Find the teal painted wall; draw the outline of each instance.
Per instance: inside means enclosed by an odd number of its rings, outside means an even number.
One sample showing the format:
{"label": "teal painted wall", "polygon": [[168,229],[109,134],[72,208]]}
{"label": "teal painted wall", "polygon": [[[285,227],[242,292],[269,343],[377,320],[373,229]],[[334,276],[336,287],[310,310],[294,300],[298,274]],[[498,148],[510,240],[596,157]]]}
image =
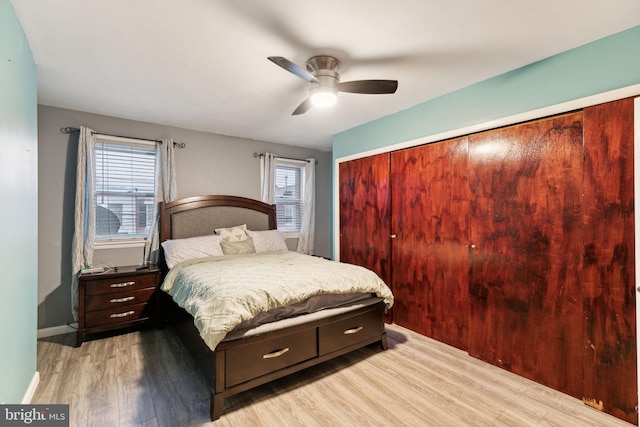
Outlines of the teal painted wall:
{"label": "teal painted wall", "polygon": [[36,66],[25,36],[9,0],[0,0],[0,198],[3,202],[0,211],[0,269],[2,276],[0,283],[0,402],[20,404],[36,371],[37,277],[37,192],[38,188],[37,181],[37,85]]}
{"label": "teal painted wall", "polygon": [[627,30],[453,92],[410,108],[334,135],[333,140],[333,158],[335,159],[420,138],[487,122],[640,83],[640,25]]}

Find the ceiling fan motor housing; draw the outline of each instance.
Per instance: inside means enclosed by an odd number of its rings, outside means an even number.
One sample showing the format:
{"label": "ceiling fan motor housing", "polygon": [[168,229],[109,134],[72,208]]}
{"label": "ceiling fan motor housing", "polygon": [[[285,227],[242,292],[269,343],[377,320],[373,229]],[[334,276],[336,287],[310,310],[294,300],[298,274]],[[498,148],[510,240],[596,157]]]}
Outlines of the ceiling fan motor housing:
{"label": "ceiling fan motor housing", "polygon": [[337,91],[337,86],[339,82],[339,74],[337,71],[340,66],[340,62],[335,58],[328,56],[316,56],[309,59],[306,65],[307,69],[319,82],[309,82],[311,91],[312,90],[319,87],[324,88],[333,88],[335,93]]}
{"label": "ceiling fan motor housing", "polygon": [[313,74],[314,71],[323,70],[329,70],[337,72],[340,66],[340,61],[333,57],[324,55],[318,55],[320,56],[315,56],[309,59],[306,64],[307,70]]}

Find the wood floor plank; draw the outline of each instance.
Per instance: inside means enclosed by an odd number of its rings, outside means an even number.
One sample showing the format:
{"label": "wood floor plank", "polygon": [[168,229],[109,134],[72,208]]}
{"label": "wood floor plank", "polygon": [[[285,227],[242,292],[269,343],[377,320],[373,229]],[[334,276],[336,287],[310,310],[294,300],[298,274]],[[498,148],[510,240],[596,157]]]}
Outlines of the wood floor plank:
{"label": "wood floor plank", "polygon": [[116,379],[117,383],[120,412],[120,416],[119,420],[121,425],[140,425],[152,419],[156,425],[154,405],[148,380],[145,375],[145,365],[139,343],[134,343],[129,347],[121,350],[120,357],[116,358],[117,362],[117,370],[119,374]]}
{"label": "wood floor plank", "polygon": [[119,415],[120,409],[118,391],[118,375],[117,358],[111,357],[102,358],[92,356],[91,371],[84,374],[91,377],[90,388],[86,390],[84,396],[90,396],[90,404],[87,425],[96,427],[119,424]]}
{"label": "wood floor plank", "polygon": [[285,427],[366,426],[445,426],[535,426],[628,427],[632,425],[587,406],[576,399],[468,356],[465,352],[394,325],[387,325],[389,349],[384,351],[368,347],[226,399],[222,417],[213,424],[209,419],[209,389],[180,341],[167,330],[148,329],[86,342],[79,348],[73,348],[74,335],[41,339],[38,343],[38,367],[42,378],[32,403],[70,403],[71,426],[146,427],[237,427],[281,426]]}
{"label": "wood floor plank", "polygon": [[[497,390],[493,390],[483,387],[492,383],[479,381],[474,388],[471,381],[477,381],[482,378],[482,372],[478,370],[473,370],[473,365],[464,366],[456,362],[455,358],[447,357],[431,348],[430,357],[438,360],[440,364],[426,363],[420,355],[412,352],[408,355],[399,352],[384,354],[392,359],[384,360],[380,357],[372,359],[372,363],[380,369],[385,370],[398,381],[403,383],[403,393],[412,396],[419,395],[432,406],[447,408],[456,408],[454,417],[462,417],[461,422],[475,423],[473,425],[491,425],[491,419],[499,414],[503,409],[505,404],[509,403],[509,397],[514,395],[513,387],[501,387]],[[457,352],[457,357],[461,357],[464,352]],[[378,359],[383,363],[375,363]],[[519,394],[521,389],[514,392]]]}

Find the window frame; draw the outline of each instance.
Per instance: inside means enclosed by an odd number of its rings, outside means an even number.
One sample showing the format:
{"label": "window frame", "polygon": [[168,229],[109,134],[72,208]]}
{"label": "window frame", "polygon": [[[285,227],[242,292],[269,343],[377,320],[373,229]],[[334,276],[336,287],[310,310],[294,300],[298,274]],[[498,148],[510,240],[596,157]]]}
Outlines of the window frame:
{"label": "window frame", "polygon": [[[96,149],[96,145],[100,143],[125,145],[146,148],[156,148],[153,162],[154,168],[153,199],[155,200],[157,185],[157,171],[155,170],[157,163],[157,145],[155,141],[143,140],[118,136],[104,135],[96,135],[94,149]],[[94,249],[110,249],[131,248],[142,247],[146,245],[147,236],[141,237],[140,235],[130,236],[123,235],[123,237],[102,239],[98,237],[96,228],[94,231],[95,235],[94,242]],[[96,210],[98,205],[97,200],[98,195],[97,182],[98,171],[96,166],[94,173],[94,187],[92,197],[95,198],[94,206]],[[94,155],[94,167],[98,157]],[[95,225],[97,228],[97,217]],[[132,220],[137,221],[137,217]]]}
{"label": "window frame", "polygon": [[[288,238],[299,238],[301,231],[302,216],[304,208],[305,194],[305,168],[306,160],[301,160],[282,158],[276,158],[275,163],[275,169],[276,179],[274,179],[274,187],[277,186],[277,178],[278,170],[280,166],[294,167],[298,169],[300,178],[296,188],[299,189],[300,197],[296,199],[296,203],[299,203],[299,214],[300,218],[297,222],[300,227],[296,230],[280,230],[278,222],[278,211],[276,207],[276,228]],[[276,188],[274,188],[274,205],[278,206],[278,200]]]}

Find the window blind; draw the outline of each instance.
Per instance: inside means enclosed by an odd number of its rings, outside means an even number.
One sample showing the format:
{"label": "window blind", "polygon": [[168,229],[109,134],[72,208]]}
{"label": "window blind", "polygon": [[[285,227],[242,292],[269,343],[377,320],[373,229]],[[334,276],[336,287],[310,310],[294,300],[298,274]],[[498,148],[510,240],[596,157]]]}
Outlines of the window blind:
{"label": "window blind", "polygon": [[152,221],[155,185],[155,163],[156,151],[154,145],[142,144],[133,144],[97,141],[95,149],[95,163],[96,241],[129,238],[143,238],[147,236]]}
{"label": "window blind", "polygon": [[302,221],[302,216],[304,200],[303,188],[304,178],[304,164],[298,164],[281,160],[278,160],[276,164],[275,183],[275,197],[277,224],[277,229],[284,232],[300,232]]}

